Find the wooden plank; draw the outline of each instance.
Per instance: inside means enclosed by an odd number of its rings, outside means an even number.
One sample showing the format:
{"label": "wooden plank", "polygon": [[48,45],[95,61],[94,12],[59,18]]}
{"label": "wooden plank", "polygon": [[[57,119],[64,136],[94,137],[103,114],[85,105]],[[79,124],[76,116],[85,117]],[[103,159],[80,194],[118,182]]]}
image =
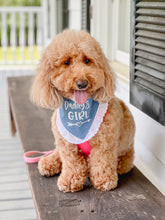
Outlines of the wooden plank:
{"label": "wooden plank", "polygon": [[1,21],[2,29],[1,38],[1,42],[3,54],[4,63],[7,63],[7,50],[8,42],[7,27],[7,14],[6,12],[2,12],[1,15]]}
{"label": "wooden plank", "polygon": [[[14,149],[10,147],[9,149],[4,149],[6,150],[2,152],[1,155],[2,156],[8,156],[9,154],[10,157],[14,155],[15,156],[19,155],[20,157],[21,155],[20,159],[22,157],[23,160],[22,153],[20,151],[18,152]],[[17,162],[18,162],[18,161],[17,160]]]}
{"label": "wooden plank", "polygon": [[[139,220],[144,219],[148,220],[155,219],[163,220],[165,215],[165,198],[135,167],[132,172],[119,178],[119,183],[117,189],[107,192],[96,190],[92,187],[89,181],[85,182],[84,190],[76,193],[64,193],[59,191],[57,187],[57,181],[58,175],[50,178],[43,177],[38,173],[37,164],[28,164],[27,167],[28,167],[30,182],[37,213],[40,219],[47,220],[70,220],[68,219],[77,220],[105,220],[109,219],[114,220],[118,219]],[[52,113],[51,111],[37,108],[29,101],[29,91],[32,80],[30,77],[20,77],[18,78],[11,78],[8,80],[9,84],[9,97],[17,130],[19,133],[24,151],[35,150],[48,150],[53,149],[54,138],[52,134],[50,121]]]}
{"label": "wooden plank", "polygon": [[165,49],[165,42],[163,41],[150,39],[145,37],[137,37],[135,41],[139,43],[142,43],[146,45],[150,45],[150,46],[154,47],[154,46],[158,48]]}
{"label": "wooden plank", "polygon": [[14,146],[18,146],[20,144],[20,140],[16,137],[12,138],[11,136],[7,139],[1,139],[0,142],[0,146],[1,146],[5,145],[5,149],[4,147],[3,152],[6,150],[14,149],[16,149],[12,147]]}
{"label": "wooden plank", "polygon": [[34,209],[26,209],[21,210],[10,210],[1,212],[0,216],[2,220],[6,219],[19,220],[36,220],[36,217]]}
{"label": "wooden plank", "polygon": [[140,1],[142,2],[138,2],[136,5],[136,7],[143,8],[154,8],[161,9],[165,9],[165,3],[163,2],[155,2],[157,1],[153,2],[148,2]]}
{"label": "wooden plank", "polygon": [[159,79],[165,81],[165,74],[156,70],[153,69],[149,67],[145,66],[141,64],[137,64],[135,67],[135,69],[143,72],[147,73],[147,74]]}
{"label": "wooden plank", "polygon": [[25,168],[24,167],[20,167],[16,169],[15,168],[1,169],[0,170],[0,175],[3,176],[7,176],[15,174],[16,175],[20,175],[18,174],[23,173]]}
{"label": "wooden plank", "polygon": [[159,87],[161,87],[165,89],[165,81],[160,80],[145,73],[141,71],[135,71],[135,76],[139,76],[139,77],[148,81],[158,86]]}
{"label": "wooden plank", "polygon": [[142,50],[136,50],[135,55],[149,60],[162,64],[164,64],[164,57],[157,55],[156,55],[152,53],[150,53],[143,51],[143,47]]}
{"label": "wooden plank", "polygon": [[163,73],[165,73],[165,66],[161,64],[156,63],[152,61],[150,61],[146,59],[138,57],[134,60],[138,63],[154,69],[159,71]]}
{"label": "wooden plank", "polygon": [[28,209],[33,209],[33,203],[31,199],[32,198],[28,199],[28,198],[23,200],[25,201],[21,203],[19,200],[3,201],[3,202],[0,207],[0,212],[3,211],[15,210]]}
{"label": "wooden plank", "polygon": [[43,43],[44,45],[43,33],[42,35],[43,31],[43,27],[44,29],[43,24],[43,17],[41,12],[40,12],[36,14],[36,18],[37,30],[37,34],[36,43],[38,50],[39,54],[41,54],[42,48]]}
{"label": "wooden plank", "polygon": [[141,43],[137,43],[135,47],[137,49],[139,49],[144,51],[153,53],[160,56],[162,55],[164,60],[165,54],[165,50],[163,49],[158,48],[146,45]]}
{"label": "wooden plank", "polygon": [[165,26],[160,25],[156,25],[143,23],[138,23],[136,26],[136,28],[145,30],[149,30],[159,32],[165,33]]}
{"label": "wooden plank", "polygon": [[157,24],[164,25],[165,23],[165,18],[163,17],[159,17],[145,16],[140,15],[140,17],[139,15],[136,19],[136,22],[141,22],[153,24]]}
{"label": "wooden plank", "polygon": [[[7,168],[11,169],[12,168],[12,164],[7,162],[6,163],[2,163],[1,166],[2,169],[6,169]],[[14,164],[14,168],[16,169],[21,167],[23,163],[23,161],[18,160],[20,161],[15,161]],[[6,156],[6,155],[5,154],[5,156]]]}
{"label": "wooden plank", "polygon": [[27,173],[23,172],[25,173],[20,173],[20,175],[15,175],[1,176],[0,181],[0,187],[1,185],[2,184],[15,183],[22,182],[26,182],[28,180]]}
{"label": "wooden plank", "polygon": [[15,190],[11,193],[12,192],[5,191],[1,192],[0,197],[0,202],[2,203],[3,201],[16,200],[22,200],[27,198],[30,199],[30,197],[32,202],[32,197],[30,189],[28,189],[23,191],[19,190]]}
{"label": "wooden plank", "polygon": [[20,45],[21,58],[22,62],[24,62],[25,50],[25,46],[26,42],[24,41],[26,41],[25,36],[25,14],[22,12],[20,12],[19,15],[19,47]]}
{"label": "wooden plank", "polygon": [[10,43],[12,48],[13,58],[12,58],[14,63],[16,63],[16,48],[17,44],[16,33],[16,13],[12,12],[14,13],[11,13],[10,17],[11,16],[10,20],[11,18],[11,24],[10,28],[11,30],[11,35],[12,37],[10,39]]}
{"label": "wooden plank", "polygon": [[[0,206],[3,207],[7,204],[15,204],[15,201],[17,201],[17,208],[23,204],[26,204],[27,198],[31,203],[33,208],[28,209],[24,208],[12,210],[13,209],[1,210],[0,213],[0,219],[2,220],[6,219],[19,220],[17,219],[23,220],[28,219],[28,220],[32,219],[36,219],[35,211],[34,207],[31,193],[30,188],[28,184],[28,179],[25,165],[23,160],[23,156],[20,147],[20,140],[16,137],[11,137],[9,125],[9,113],[8,108],[7,87],[6,76],[9,72],[13,72],[13,70],[1,70],[0,75],[0,144],[1,154],[0,165],[1,169],[0,180]],[[19,188],[16,186],[21,182],[24,186],[26,182],[27,189],[23,190],[19,184]],[[15,161],[9,161],[6,159],[12,156],[14,160],[15,156],[18,159]],[[22,70],[25,74],[28,70]],[[13,175],[11,171],[15,172]],[[17,73],[21,71],[19,70]],[[7,185],[7,190],[6,188]]]}
{"label": "wooden plank", "polygon": [[136,36],[147,37],[152,39],[165,40],[165,34],[164,33],[160,33],[149,31],[141,30],[137,30],[135,33]]}
{"label": "wooden plank", "polygon": [[163,89],[151,83],[150,82],[138,77],[136,77],[135,81],[138,85],[148,89],[154,93],[159,94],[163,97],[165,96],[165,89]]}
{"label": "wooden plank", "polygon": [[12,162],[13,163],[19,160],[17,159],[20,159],[20,156],[17,154],[14,158],[12,155],[8,155],[8,157],[5,157],[1,158],[0,164],[4,164],[2,163],[7,162],[9,163]]}
{"label": "wooden plank", "polygon": [[28,45],[30,53],[31,64],[32,62],[33,64],[34,54],[34,42],[35,44],[34,39],[34,13],[30,12],[28,14]]}
{"label": "wooden plank", "polygon": [[136,13],[142,15],[156,16],[159,17],[165,17],[165,10],[153,9],[145,9],[142,8],[138,9]]}
{"label": "wooden plank", "polygon": [[24,181],[19,181],[19,182],[15,184],[13,183],[1,183],[0,186],[1,186],[0,188],[0,192],[7,191],[11,191],[20,190],[20,191],[29,189],[29,186],[27,181],[26,180]]}

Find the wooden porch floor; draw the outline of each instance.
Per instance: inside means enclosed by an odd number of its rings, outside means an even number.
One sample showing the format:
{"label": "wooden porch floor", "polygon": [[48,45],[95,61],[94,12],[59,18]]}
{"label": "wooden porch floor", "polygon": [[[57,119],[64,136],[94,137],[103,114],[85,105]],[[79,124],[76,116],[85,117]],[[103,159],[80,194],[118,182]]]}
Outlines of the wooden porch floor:
{"label": "wooden porch floor", "polygon": [[11,137],[10,130],[8,102],[7,87],[7,82],[6,80],[7,76],[27,75],[32,74],[32,70],[17,70],[13,71],[5,70],[0,70],[0,149],[1,153],[0,160],[0,168],[1,166],[0,173],[0,219],[3,220],[7,219],[10,220],[32,220],[36,219],[36,216],[33,202],[27,175],[26,168],[25,164],[23,160],[23,155],[21,149],[21,145],[18,137]]}

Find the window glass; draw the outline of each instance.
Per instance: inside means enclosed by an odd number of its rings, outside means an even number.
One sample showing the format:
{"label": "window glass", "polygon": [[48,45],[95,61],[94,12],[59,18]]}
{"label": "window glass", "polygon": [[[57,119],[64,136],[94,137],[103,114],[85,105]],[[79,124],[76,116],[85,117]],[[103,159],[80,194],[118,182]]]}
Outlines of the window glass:
{"label": "window glass", "polygon": [[124,52],[129,53],[130,34],[130,0],[119,0],[118,17],[118,41],[117,50],[120,50]]}

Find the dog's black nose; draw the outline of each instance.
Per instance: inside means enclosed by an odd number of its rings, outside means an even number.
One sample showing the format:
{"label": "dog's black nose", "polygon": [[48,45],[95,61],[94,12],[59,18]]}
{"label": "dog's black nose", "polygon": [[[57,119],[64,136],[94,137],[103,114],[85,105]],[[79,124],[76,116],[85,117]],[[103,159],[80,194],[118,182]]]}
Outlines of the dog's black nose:
{"label": "dog's black nose", "polygon": [[86,80],[77,80],[76,82],[78,89],[85,89],[87,87],[88,83],[88,81]]}

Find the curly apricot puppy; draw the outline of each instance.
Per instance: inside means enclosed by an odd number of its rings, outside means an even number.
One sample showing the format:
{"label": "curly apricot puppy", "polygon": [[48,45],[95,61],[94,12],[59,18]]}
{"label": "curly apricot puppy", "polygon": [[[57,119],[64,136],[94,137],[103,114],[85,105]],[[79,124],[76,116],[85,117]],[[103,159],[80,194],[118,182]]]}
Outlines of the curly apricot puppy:
{"label": "curly apricot puppy", "polygon": [[41,60],[39,69],[33,84],[31,96],[34,103],[39,106],[55,110],[52,119],[52,128],[55,139],[55,143],[56,147],[54,153],[40,160],[38,166],[41,175],[52,176],[61,172],[58,181],[59,190],[66,192],[73,192],[83,189],[84,181],[89,177],[94,187],[101,190],[109,190],[113,189],[117,186],[118,178],[118,174],[123,174],[129,172],[133,166],[134,150],[133,150],[135,127],[133,117],[125,104],[114,95],[115,84],[114,75],[105,56],[102,51],[98,42],[85,31],[74,31],[66,30],[56,37],[46,49]]}

